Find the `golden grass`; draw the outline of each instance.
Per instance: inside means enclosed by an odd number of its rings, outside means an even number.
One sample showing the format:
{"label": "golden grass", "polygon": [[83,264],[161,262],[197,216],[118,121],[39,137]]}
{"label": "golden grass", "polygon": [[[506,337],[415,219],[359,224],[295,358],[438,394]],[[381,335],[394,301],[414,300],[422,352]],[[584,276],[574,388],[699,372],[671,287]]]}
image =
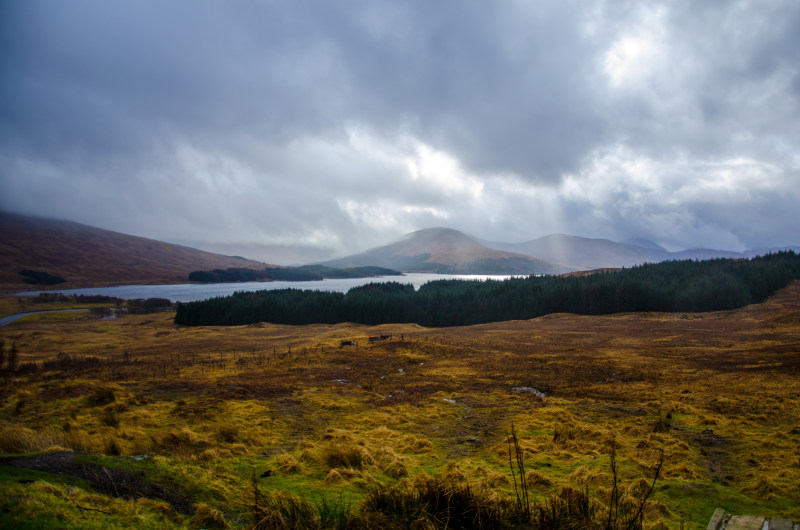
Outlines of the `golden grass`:
{"label": "golden grass", "polygon": [[[372,484],[401,485],[438,475],[501,495],[513,495],[514,480],[509,471],[509,428],[515,424],[529,487],[539,501],[562,488],[587,488],[601,505],[610,488],[609,443],[617,444],[619,478],[628,492],[651,473],[656,453],[665,451],[661,481],[647,510],[648,525],[703,527],[715,505],[800,519],[800,350],[800,283],[795,283],[765,303],[735,311],[699,315],[631,314],[596,317],[564,315],[462,328],[427,329],[409,324],[371,327],[348,324],[293,327],[262,324],[238,327],[178,328],[167,315],[132,315],[108,321],[20,322],[0,330],[3,340],[16,342],[24,362],[52,361],[60,353],[74,359],[97,358],[97,362],[54,366],[48,372],[11,375],[0,400],[0,452],[17,453],[62,448],[103,455],[151,455],[186,470],[189,480],[211,483],[239,501],[201,498],[227,525],[246,500],[252,475],[268,472],[261,482],[269,490],[286,490],[313,500],[315,495],[343,495],[356,505]],[[339,340],[383,333],[406,339],[338,349]],[[546,399],[511,389],[531,386],[547,393]]]}

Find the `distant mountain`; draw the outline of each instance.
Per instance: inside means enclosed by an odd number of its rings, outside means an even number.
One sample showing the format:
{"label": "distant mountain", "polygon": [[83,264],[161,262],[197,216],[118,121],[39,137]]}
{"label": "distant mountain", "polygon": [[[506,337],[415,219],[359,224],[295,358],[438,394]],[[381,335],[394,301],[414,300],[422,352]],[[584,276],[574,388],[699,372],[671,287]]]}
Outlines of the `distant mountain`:
{"label": "distant mountain", "polygon": [[666,253],[670,252],[656,243],[648,239],[639,237],[640,238],[634,238],[624,241],[626,244]]}
{"label": "distant mountain", "polygon": [[[52,289],[136,283],[166,283],[185,282],[189,273],[199,269],[249,268],[264,269],[264,264],[238,257],[223,256],[186,247],[128,235],[67,221],[25,216],[0,212],[0,289],[9,291],[28,289]],[[37,281],[37,277],[46,281],[31,285],[23,280]],[[19,271],[30,271],[22,276]],[[54,283],[62,278],[64,283]]]}
{"label": "distant mountain", "polygon": [[663,261],[669,253],[663,249],[649,248],[602,239],[595,239],[559,234],[553,234],[541,238],[520,243],[500,243],[484,242],[488,247],[515,252],[566,265],[581,270],[592,269],[625,267],[646,262]]}
{"label": "distant mountain", "polygon": [[665,259],[678,260],[692,259],[693,260],[705,260],[719,258],[742,258],[743,254],[737,252],[712,249],[689,249],[681,251],[670,252]]}
{"label": "distant mountain", "polygon": [[596,239],[560,234],[553,234],[521,243],[494,242],[477,238],[453,229],[431,228],[414,232],[393,243],[358,254],[325,262],[328,266],[343,267],[375,265],[403,271],[467,274],[558,274],[567,272],[619,268],[671,260],[704,260],[716,258],[746,258],[786,249],[800,251],[800,247],[785,247],[739,252],[711,249],[693,249],[671,252],[651,241],[641,238],[622,243],[604,239]]}
{"label": "distant mountain", "polygon": [[741,253],[742,257],[749,258],[761,255],[765,255],[771,253],[777,253],[775,252],[790,250],[800,254],[800,246],[784,246],[782,247],[775,247],[764,249],[758,249],[748,250]]}
{"label": "distant mountain", "polygon": [[362,253],[342,258],[326,261],[324,265],[340,268],[374,265],[409,272],[425,272],[449,274],[556,274],[575,270],[570,267],[514,252],[490,248],[459,231],[445,228],[431,228],[416,231],[393,243],[366,251]]}
{"label": "distant mountain", "polygon": [[746,258],[786,249],[793,249],[797,251],[800,247],[790,246],[740,252],[712,249],[693,249],[671,252],[651,241],[641,238],[622,243],[604,239],[595,239],[559,234],[553,234],[521,243],[501,243],[481,240],[482,244],[495,249],[509,251],[531,256],[582,270],[629,267],[645,263],[651,263],[672,260],[705,260],[717,258]]}

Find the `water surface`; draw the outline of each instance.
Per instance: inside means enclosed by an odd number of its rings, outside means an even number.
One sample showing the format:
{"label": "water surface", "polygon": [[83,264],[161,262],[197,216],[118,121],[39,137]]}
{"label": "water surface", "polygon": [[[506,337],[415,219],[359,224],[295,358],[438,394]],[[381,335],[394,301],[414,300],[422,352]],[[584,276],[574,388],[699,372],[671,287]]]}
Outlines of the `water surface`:
{"label": "water surface", "polygon": [[503,280],[512,276],[482,275],[453,275],[422,273],[408,273],[401,276],[393,276],[366,278],[328,279],[318,281],[296,282],[283,281],[199,284],[147,285],[125,285],[105,287],[43,291],[26,291],[14,293],[19,296],[35,296],[42,292],[82,295],[103,295],[127,299],[150,298],[164,298],[176,302],[188,302],[230,295],[238,291],[254,291],[290,288],[322,291],[345,292],[353,287],[378,282],[395,282],[413,285],[416,290],[425,283],[432,281],[446,279],[481,280]]}

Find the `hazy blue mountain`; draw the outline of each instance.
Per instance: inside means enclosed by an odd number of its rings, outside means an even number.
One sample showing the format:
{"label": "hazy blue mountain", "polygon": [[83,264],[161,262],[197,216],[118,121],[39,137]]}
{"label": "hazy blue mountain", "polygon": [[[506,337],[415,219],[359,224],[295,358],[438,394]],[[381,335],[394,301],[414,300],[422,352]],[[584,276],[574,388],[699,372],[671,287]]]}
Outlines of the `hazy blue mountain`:
{"label": "hazy blue mountain", "polygon": [[627,267],[647,262],[663,261],[669,253],[665,250],[654,249],[602,239],[593,239],[562,234],[554,234],[521,243],[501,243],[483,242],[489,247],[536,257],[548,261],[561,263],[567,266],[582,270],[591,269]]}
{"label": "hazy blue mountain", "polygon": [[669,251],[656,243],[646,238],[639,237],[637,238],[632,238],[623,242],[629,245],[645,248],[651,250],[668,253]]}
{"label": "hazy blue mountain", "polygon": [[519,243],[489,241],[473,237],[453,229],[433,228],[410,233],[399,241],[355,255],[329,261],[324,263],[336,267],[349,267],[369,264],[409,271],[491,274],[556,274],[570,271],[628,267],[646,263],[685,259],[702,260],[717,258],[747,258],[784,249],[800,250],[790,246],[740,252],[715,249],[693,249],[671,252],[650,240],[639,238],[621,242],[560,234],[554,234]]}

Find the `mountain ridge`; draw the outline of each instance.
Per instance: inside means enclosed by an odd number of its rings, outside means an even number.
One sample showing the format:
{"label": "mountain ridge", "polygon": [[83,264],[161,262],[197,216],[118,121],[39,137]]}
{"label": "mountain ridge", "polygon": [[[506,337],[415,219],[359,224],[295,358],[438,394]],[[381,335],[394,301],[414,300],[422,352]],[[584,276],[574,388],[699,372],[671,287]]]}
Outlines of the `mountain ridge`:
{"label": "mountain ridge", "polygon": [[[556,274],[590,270],[614,269],[664,261],[689,259],[702,260],[717,258],[746,258],[786,249],[800,251],[800,246],[785,246],[739,252],[715,249],[696,248],[672,252],[651,241],[641,238],[622,243],[606,239],[582,237],[556,233],[519,243],[498,242],[478,238],[451,228],[425,228],[408,234],[397,241],[356,254],[323,262],[332,266],[357,266],[366,264],[370,259],[380,261],[379,265],[409,272],[449,272],[453,270],[465,271],[464,263],[470,263],[472,272],[454,272],[462,274]],[[467,257],[469,248],[480,248],[480,255],[470,262],[461,260],[461,268],[451,260],[449,265],[441,257],[449,254],[441,249],[447,249],[455,242],[461,242],[460,254]],[[516,264],[517,272],[511,272],[512,267],[507,267],[505,272],[496,272],[504,259]],[[451,248],[450,255],[457,254]]]}
{"label": "mountain ridge", "polygon": [[[184,283],[192,271],[237,268],[262,269],[275,266],[237,256],[227,256],[63,220],[27,216],[0,211],[0,290],[11,291],[41,288],[56,289],[141,283]],[[560,234],[552,234],[520,243],[495,242],[481,239],[452,228],[434,227],[412,232],[391,243],[348,256],[314,263],[340,268],[375,266],[406,272],[499,275],[557,274],[628,267],[643,263],[682,259],[746,258],[786,249],[800,251],[799,246],[787,246],[738,252],[710,249],[693,249],[671,252],[648,240],[630,241],[625,243]],[[66,281],[48,286],[33,286],[25,281],[33,278]]]}

